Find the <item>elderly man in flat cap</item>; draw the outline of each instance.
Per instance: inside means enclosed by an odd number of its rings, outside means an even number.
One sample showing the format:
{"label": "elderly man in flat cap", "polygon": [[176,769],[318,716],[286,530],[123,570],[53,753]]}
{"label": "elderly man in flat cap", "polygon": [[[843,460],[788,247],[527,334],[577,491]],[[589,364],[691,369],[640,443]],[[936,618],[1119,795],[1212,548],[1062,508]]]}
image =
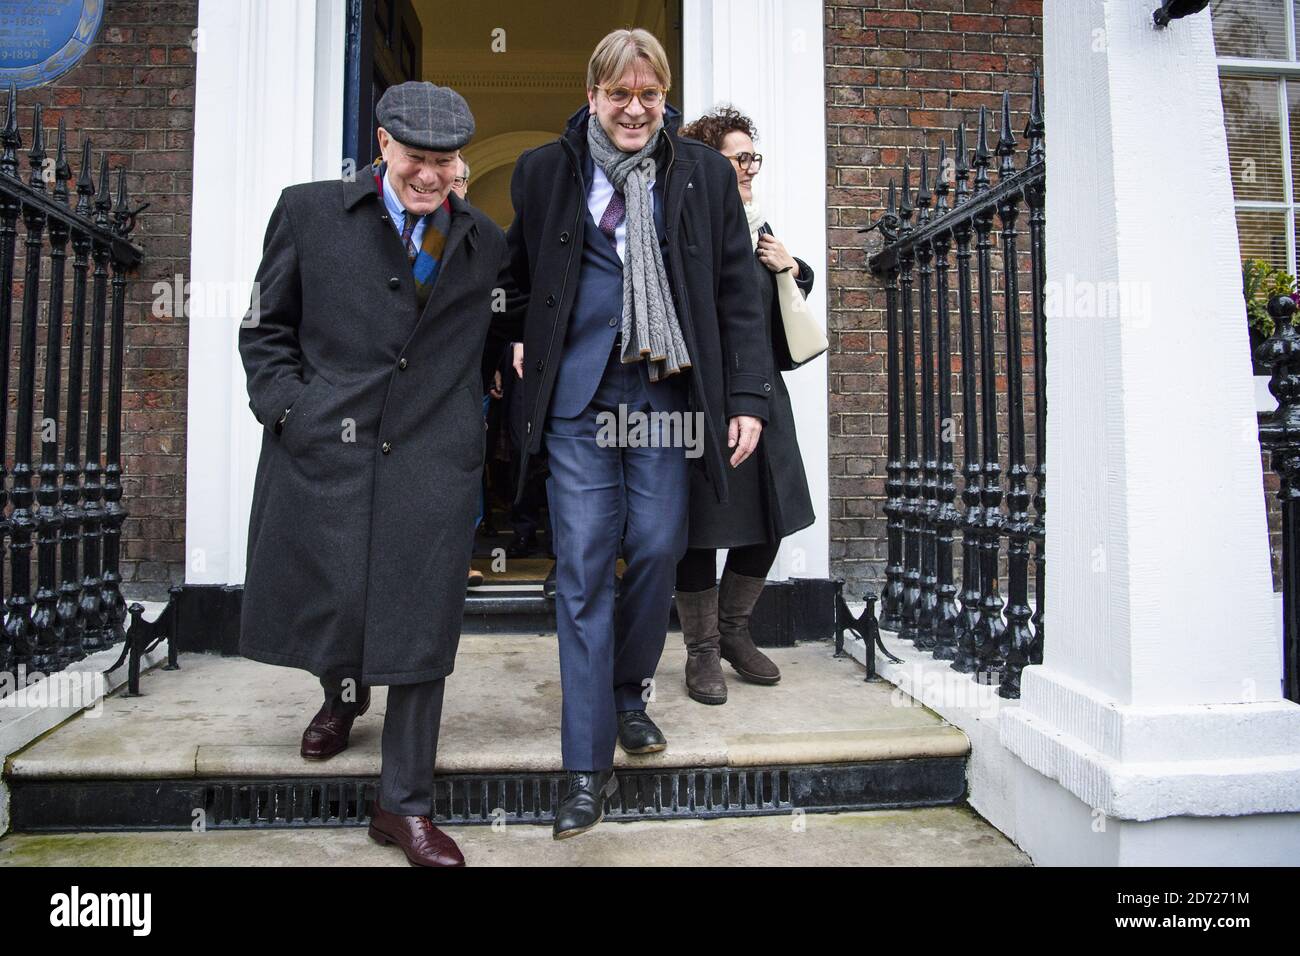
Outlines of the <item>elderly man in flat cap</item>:
{"label": "elderly man in flat cap", "polygon": [[457,844],[433,825],[433,773],[445,678],[454,669],[486,442],[480,400],[480,364],[490,325],[502,325],[500,343],[519,336],[497,301],[506,240],[498,225],[451,192],[459,167],[458,151],[474,134],[474,118],[459,93],[426,82],[408,82],[387,90],[376,107],[381,160],[349,181],[322,181],[285,188],[268,223],[254,308],[246,315],[238,337],[253,413],[264,428],[251,509],[239,648],[250,659],[307,670],[320,678],[325,700],[302,736],[301,756],[320,761],[345,750],[354,720],[368,710],[374,685],[387,685],[379,791],[370,808],[370,836],[382,844],[397,844],[416,865],[464,865]]}

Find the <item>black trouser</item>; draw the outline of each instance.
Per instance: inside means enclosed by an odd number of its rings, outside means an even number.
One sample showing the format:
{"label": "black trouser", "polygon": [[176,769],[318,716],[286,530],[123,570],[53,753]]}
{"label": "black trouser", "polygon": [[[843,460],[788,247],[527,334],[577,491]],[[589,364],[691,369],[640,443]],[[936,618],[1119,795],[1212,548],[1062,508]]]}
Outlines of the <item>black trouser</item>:
{"label": "black trouser", "polygon": [[[433,815],[433,778],[444,690],[445,677],[431,681],[389,686],[382,732],[379,804],[387,812],[403,815]],[[342,679],[329,676],[320,678],[331,711],[357,707],[357,703],[344,701]],[[355,693],[348,696],[361,696],[358,682]]]}
{"label": "black trouser", "polygon": [[[676,567],[676,590],[683,592],[697,592],[709,589],[717,584],[716,571],[716,549],[706,548],[690,548]],[[733,573],[756,578],[765,578],[773,564],[780,545],[780,541],[773,543],[766,543],[733,548],[729,550],[725,568]]]}

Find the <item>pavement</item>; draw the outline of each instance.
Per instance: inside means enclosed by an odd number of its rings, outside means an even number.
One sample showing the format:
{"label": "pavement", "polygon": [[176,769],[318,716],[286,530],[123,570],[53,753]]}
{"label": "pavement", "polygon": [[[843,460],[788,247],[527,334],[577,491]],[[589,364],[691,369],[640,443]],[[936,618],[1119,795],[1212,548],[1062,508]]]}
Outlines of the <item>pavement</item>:
{"label": "pavement", "polygon": [[[1028,857],[966,806],[898,810],[720,819],[605,823],[578,837],[554,842],[549,825],[446,827],[472,866],[1029,866]],[[409,866],[400,850],[372,843],[363,827],[327,829],[41,834],[18,834],[0,838],[0,866]]]}

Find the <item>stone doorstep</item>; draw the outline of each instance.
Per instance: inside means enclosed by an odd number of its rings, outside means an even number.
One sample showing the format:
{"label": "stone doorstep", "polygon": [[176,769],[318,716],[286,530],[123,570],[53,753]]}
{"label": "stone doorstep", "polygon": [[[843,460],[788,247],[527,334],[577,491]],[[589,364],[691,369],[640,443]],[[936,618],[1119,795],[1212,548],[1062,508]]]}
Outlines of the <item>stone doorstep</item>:
{"label": "stone doorstep", "polygon": [[[232,777],[369,777],[380,773],[379,747],[386,688],[376,688],[370,710],[354,725],[350,749],[326,761],[306,761],[297,754],[301,732],[319,705],[319,685],[307,672],[207,654],[186,654],[178,672],[152,671],[143,676],[141,698],[108,697],[99,716],[82,714],[10,759],[7,776],[17,779],[182,779]],[[649,711],[669,737],[669,749],[657,755],[629,756],[617,750],[614,765],[626,768],[744,767],[852,763],[927,757],[964,758],[970,750],[967,736],[924,707],[900,705],[892,684],[862,681],[862,667],[848,657],[835,658],[830,643],[811,643],[766,651],[782,669],[782,682],[772,688],[745,684],[728,669],[729,702],[721,706],[699,705],[686,697],[682,675],[686,656],[679,636],[670,633]],[[437,766],[440,773],[553,772],[562,769],[559,747],[560,699],[558,661],[553,635],[463,636],[455,673],[448,680]],[[506,681],[517,687],[514,696],[501,693]]]}

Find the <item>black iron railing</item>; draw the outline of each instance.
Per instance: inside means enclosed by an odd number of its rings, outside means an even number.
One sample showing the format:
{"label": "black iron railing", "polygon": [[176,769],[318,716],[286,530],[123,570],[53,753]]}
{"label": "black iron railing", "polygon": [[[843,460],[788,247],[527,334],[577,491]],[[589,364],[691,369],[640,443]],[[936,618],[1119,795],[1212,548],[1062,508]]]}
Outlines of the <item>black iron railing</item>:
{"label": "black iron railing", "polygon": [[1300,703],[1300,541],[1297,537],[1300,532],[1300,332],[1292,324],[1297,304],[1288,296],[1275,296],[1266,305],[1274,324],[1274,334],[1258,347],[1256,358],[1271,370],[1269,389],[1278,402],[1276,409],[1261,420],[1259,434],[1261,443],[1270,453],[1271,466],[1280,478],[1279,497],[1282,519],[1283,651],[1283,696],[1293,702]]}
{"label": "black iron railing", "polygon": [[[124,170],[117,170],[116,199],[111,200],[108,156],[100,155],[98,189],[92,180],[92,143],[84,138],[74,200],[69,188],[74,174],[67,160],[65,125],[60,121],[55,156],[47,157],[40,105],[34,107],[27,176],[20,171],[21,144],[14,87],[10,86],[6,121],[0,136],[0,395],[0,448],[6,453],[0,467],[0,556],[8,543],[10,574],[6,583],[0,560],[0,594],[5,606],[0,672],[49,673],[123,640],[126,613],[119,570],[122,525],[128,513],[122,502],[121,435],[126,275],[141,263],[142,251],[128,239],[141,208],[129,208]],[[44,367],[40,369],[37,343],[43,291],[46,328]],[[14,285],[20,219],[23,225],[21,290]],[[66,310],[66,270],[69,244],[72,250],[71,310]],[[12,355],[11,324],[16,307],[19,318],[18,351]],[[36,382],[40,372],[43,384],[41,419],[36,421]],[[33,436],[40,436],[40,460],[33,472]],[[17,410],[10,458],[9,406]],[[17,364],[17,394],[10,394],[10,369]],[[65,352],[67,369],[66,406],[61,403]],[[82,390],[86,395],[83,447]],[[32,593],[33,550],[37,569]]]}
{"label": "black iron railing", "polygon": [[[904,161],[901,204],[892,180],[885,215],[865,231],[880,229],[885,244],[868,262],[884,286],[887,330],[887,560],[879,626],[986,682],[998,682],[1001,696],[1018,697],[1022,667],[1043,659],[1043,520],[1045,512],[1045,142],[1039,77],[1034,76],[1025,165],[1016,168],[1017,139],[1012,130],[1009,94],[1003,97],[1000,135],[994,151],[989,150],[987,111],[981,107],[975,149],[968,154],[964,123],[956,129],[952,164],[940,143],[937,174],[932,181],[928,151],[921,151],[919,184],[913,194],[911,162]],[[1026,208],[1029,237],[1035,456],[1031,497],[1026,435],[1018,225]],[[1000,453],[995,311],[1000,311],[1004,336],[1007,469],[1003,470]],[[960,365],[961,416],[954,416],[952,387],[955,357]],[[954,544],[961,533],[961,582],[954,580]],[[1035,567],[1035,609],[1029,607],[1031,543]],[[999,580],[1004,560],[1003,539],[1008,593],[1005,610]],[[999,291],[994,282],[994,244],[1000,244]],[[954,285],[958,327],[956,355],[952,335]],[[959,508],[957,444],[963,449]]]}

